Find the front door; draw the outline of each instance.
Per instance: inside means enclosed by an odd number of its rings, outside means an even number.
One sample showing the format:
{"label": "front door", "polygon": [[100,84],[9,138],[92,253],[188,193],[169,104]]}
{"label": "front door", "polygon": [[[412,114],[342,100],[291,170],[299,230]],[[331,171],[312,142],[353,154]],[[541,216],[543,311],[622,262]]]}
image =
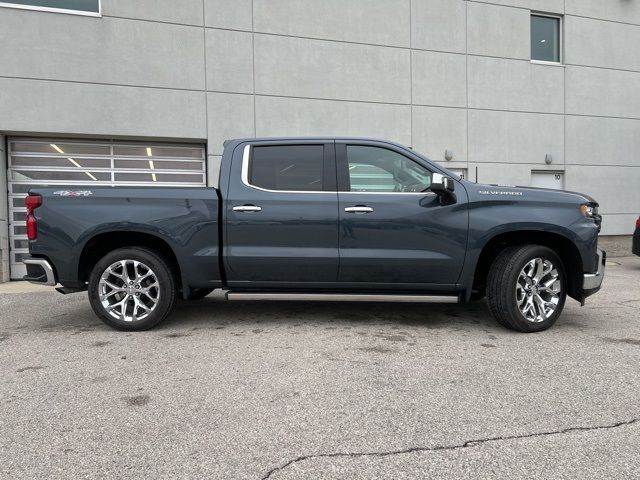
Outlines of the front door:
{"label": "front door", "polygon": [[438,196],[428,190],[432,173],[425,161],[392,145],[384,147],[371,143],[356,144],[336,143],[338,172],[340,231],[340,259],[339,282],[358,282],[362,288],[436,288],[456,284],[463,265],[466,248],[468,224],[467,197],[462,186],[457,184],[457,202],[443,206]]}
{"label": "front door", "polygon": [[327,282],[336,282],[338,273],[338,211],[335,168],[335,144],[331,142],[300,142],[296,144],[279,145],[275,142],[238,147],[234,153],[225,207],[225,263],[228,285],[234,288],[301,288],[319,286]]}

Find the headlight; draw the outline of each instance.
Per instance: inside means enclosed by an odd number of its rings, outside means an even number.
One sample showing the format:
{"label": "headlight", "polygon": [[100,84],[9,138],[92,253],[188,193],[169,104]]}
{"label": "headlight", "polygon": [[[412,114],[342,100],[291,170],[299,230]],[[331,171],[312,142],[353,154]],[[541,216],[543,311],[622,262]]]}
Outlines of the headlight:
{"label": "headlight", "polygon": [[591,205],[584,204],[580,206],[580,210],[583,216],[591,218],[598,214],[597,213],[597,207],[595,207]]}

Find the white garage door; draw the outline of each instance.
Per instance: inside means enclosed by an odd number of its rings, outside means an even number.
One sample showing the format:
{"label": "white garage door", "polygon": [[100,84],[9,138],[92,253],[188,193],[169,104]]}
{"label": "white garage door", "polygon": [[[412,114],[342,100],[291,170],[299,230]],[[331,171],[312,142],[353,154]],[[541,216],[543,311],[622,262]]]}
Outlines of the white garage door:
{"label": "white garage door", "polygon": [[197,145],[158,144],[154,143],[92,142],[57,139],[31,139],[11,138],[9,142],[8,174],[10,258],[11,279],[20,279],[27,272],[21,261],[28,253],[28,241],[26,235],[24,198],[30,188],[42,186],[114,186],[206,186],[205,155],[204,147]]}

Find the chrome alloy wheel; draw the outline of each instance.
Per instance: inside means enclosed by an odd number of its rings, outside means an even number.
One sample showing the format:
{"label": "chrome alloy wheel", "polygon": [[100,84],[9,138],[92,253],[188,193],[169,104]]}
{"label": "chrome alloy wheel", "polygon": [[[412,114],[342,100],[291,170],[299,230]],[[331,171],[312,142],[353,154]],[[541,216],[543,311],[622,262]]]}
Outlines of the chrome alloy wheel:
{"label": "chrome alloy wheel", "polygon": [[133,322],[145,319],[156,307],[160,298],[159,282],[155,273],[146,265],[139,261],[126,259],[113,263],[102,273],[98,287],[99,299],[106,312],[115,319],[128,322]]}
{"label": "chrome alloy wheel", "polygon": [[527,263],[519,274],[515,290],[517,305],[526,320],[536,323],[544,321],[552,315],[556,309],[560,300],[562,285],[559,272],[550,260],[541,258],[535,258]]}

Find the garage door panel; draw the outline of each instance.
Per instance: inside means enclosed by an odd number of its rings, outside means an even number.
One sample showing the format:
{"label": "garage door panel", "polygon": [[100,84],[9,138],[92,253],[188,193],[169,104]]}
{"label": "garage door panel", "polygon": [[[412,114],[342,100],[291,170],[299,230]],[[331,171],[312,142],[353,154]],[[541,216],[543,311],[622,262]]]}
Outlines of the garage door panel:
{"label": "garage door panel", "polygon": [[31,188],[56,186],[62,189],[76,189],[80,187],[103,186],[206,186],[205,150],[203,146],[149,143],[76,141],[61,139],[9,139],[8,185],[10,214],[9,218],[11,279],[19,279],[26,273],[22,260],[28,253],[28,241],[26,235],[24,198]]}

